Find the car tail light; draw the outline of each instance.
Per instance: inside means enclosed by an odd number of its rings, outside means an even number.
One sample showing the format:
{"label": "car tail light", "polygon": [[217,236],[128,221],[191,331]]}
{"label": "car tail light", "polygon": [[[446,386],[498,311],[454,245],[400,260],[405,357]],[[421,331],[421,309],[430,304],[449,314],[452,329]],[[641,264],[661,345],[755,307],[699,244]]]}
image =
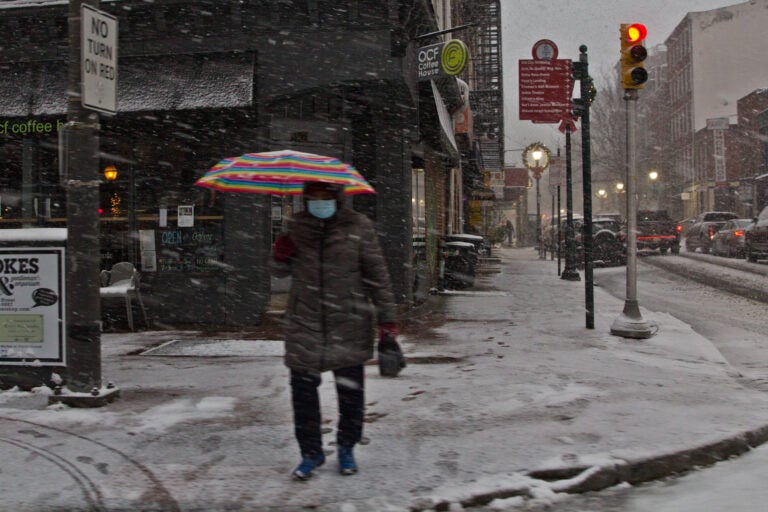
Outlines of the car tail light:
{"label": "car tail light", "polygon": [[737,230],[733,232],[733,235],[736,237],[740,237],[744,236],[744,231],[742,230]]}
{"label": "car tail light", "polygon": [[710,239],[713,239],[715,232],[715,230],[713,226],[709,226],[708,228],[709,236]]}
{"label": "car tail light", "polygon": [[682,225],[678,224],[677,226],[676,224],[676,230],[679,234],[682,230]]}

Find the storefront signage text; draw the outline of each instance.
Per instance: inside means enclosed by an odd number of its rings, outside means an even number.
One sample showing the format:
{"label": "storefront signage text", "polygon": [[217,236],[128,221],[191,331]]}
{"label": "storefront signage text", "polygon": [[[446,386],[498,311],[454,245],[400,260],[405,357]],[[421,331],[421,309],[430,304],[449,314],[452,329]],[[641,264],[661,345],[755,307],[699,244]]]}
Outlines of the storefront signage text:
{"label": "storefront signage text", "polygon": [[22,248],[0,248],[0,363],[18,365],[65,365],[65,352],[64,347],[66,327],[64,273],[64,248]]}

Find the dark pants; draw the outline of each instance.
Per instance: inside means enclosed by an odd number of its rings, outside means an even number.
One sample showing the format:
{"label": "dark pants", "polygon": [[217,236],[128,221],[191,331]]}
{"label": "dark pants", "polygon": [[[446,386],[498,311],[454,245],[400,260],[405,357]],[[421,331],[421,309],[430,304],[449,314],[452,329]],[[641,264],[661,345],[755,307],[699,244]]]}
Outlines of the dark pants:
{"label": "dark pants", "polygon": [[[322,454],[321,414],[318,387],[321,383],[321,373],[291,370],[292,406],[293,404],[295,434],[298,441],[302,456],[314,458]],[[337,444],[341,446],[353,446],[360,441],[362,434],[364,410],[364,365],[350,367],[334,370],[338,402],[339,417],[337,431]]]}

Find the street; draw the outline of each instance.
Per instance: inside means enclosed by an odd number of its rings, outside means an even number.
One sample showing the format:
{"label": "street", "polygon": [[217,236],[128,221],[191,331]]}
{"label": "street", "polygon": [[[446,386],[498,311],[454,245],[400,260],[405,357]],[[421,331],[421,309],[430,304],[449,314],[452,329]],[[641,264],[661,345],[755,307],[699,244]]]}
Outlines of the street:
{"label": "street", "polygon": [[[764,483],[768,475],[768,446],[763,445],[740,457],[679,476],[635,486],[622,484],[606,490],[578,495],[543,496],[524,503],[519,499],[500,500],[492,505],[478,509],[484,511],[526,510],[533,511],[556,510],[560,512],[722,512],[752,512],[763,508],[768,496]],[[728,362],[739,382],[745,386],[768,390],[768,341],[764,303],[744,298],[663,270],[650,263],[660,263],[658,257],[670,262],[672,257],[653,256],[640,257],[637,268],[638,298],[641,307],[656,312],[665,312],[690,324],[694,330],[711,341]],[[626,272],[623,266],[595,270],[595,284],[620,299],[625,296]],[[724,272],[716,260],[711,263],[713,275]]]}
{"label": "street", "polygon": [[[757,386],[768,392],[768,321],[765,314],[766,303],[748,299],[720,289],[693,281],[650,264],[677,260],[692,266],[694,262],[682,256],[676,257],[651,255],[640,258],[637,266],[638,300],[641,307],[656,312],[665,312],[689,324],[698,333],[712,342],[732,367],[735,375],[742,375],[742,384]],[[625,297],[626,272],[622,266],[595,270],[595,283],[619,299]],[[704,264],[711,268],[713,280],[724,272],[739,272],[732,269],[723,269],[716,260],[711,264]],[[754,279],[753,275],[746,272],[740,272],[745,280]],[[738,286],[738,279],[732,277],[728,280],[731,286]]]}

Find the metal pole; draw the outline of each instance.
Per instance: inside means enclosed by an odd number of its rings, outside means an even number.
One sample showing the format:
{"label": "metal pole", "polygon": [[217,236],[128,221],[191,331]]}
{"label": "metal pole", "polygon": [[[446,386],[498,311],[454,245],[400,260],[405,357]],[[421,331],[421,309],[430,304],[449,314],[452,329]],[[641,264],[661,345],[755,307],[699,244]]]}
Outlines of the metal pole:
{"label": "metal pole", "polygon": [[535,174],[536,184],[536,208],[537,216],[536,229],[538,249],[538,254],[540,260],[544,258],[542,251],[542,231],[541,224],[540,201],[540,173]]}
{"label": "metal pole", "polygon": [[560,232],[561,224],[561,188],[558,183],[557,190],[557,224],[556,235],[555,233],[556,238],[554,246],[558,248],[557,254],[558,264],[558,276],[562,275],[561,274],[561,252],[559,249]]}
{"label": "metal pole", "polygon": [[626,280],[626,298],[623,311],[614,321],[611,327],[611,334],[628,338],[642,339],[650,337],[652,333],[649,325],[644,321],[640,312],[637,297],[637,277],[636,273],[637,251],[636,239],[637,227],[636,138],[637,100],[638,94],[636,89],[625,90],[627,136],[626,141],[626,171],[627,219],[627,257]]}
{"label": "metal pole", "polygon": [[84,3],[98,8],[99,0],[70,0],[68,15],[69,66],[68,71],[68,122],[66,126],[68,175],[65,184],[67,192],[66,298],[67,304],[66,388],[75,392],[92,392],[102,387],[101,368],[100,327],[101,321],[99,284],[100,260],[98,208],[99,200],[99,149],[98,132],[99,114],[81,107],[81,69],[81,7]]}
{"label": "metal pole", "polygon": [[565,268],[560,279],[575,281],[580,281],[581,278],[576,267],[575,242],[575,237],[573,219],[573,202],[572,179],[571,142],[571,123],[569,122],[566,127],[566,221],[565,246]]}
{"label": "metal pole", "polygon": [[[555,240],[556,232],[554,222],[555,224],[555,197],[553,193],[552,198],[552,206],[551,211],[552,211],[550,223],[550,237],[551,249],[550,260],[555,260]],[[559,274],[559,267],[558,269],[558,276]]]}
{"label": "metal pole", "polygon": [[130,195],[129,200],[129,248],[130,254],[129,261],[138,268],[137,253],[136,246],[137,248],[136,217],[136,198],[135,175],[135,170],[132,164],[130,167],[130,187],[129,191]]}
{"label": "metal pole", "polygon": [[584,254],[586,329],[594,329],[594,300],[593,277],[592,246],[592,225],[591,210],[592,206],[591,191],[591,170],[589,97],[589,83],[587,46],[583,44],[580,48],[580,62],[582,66],[580,81],[580,96],[583,106],[581,115],[582,127],[582,162],[584,217],[582,241],[584,249]]}

